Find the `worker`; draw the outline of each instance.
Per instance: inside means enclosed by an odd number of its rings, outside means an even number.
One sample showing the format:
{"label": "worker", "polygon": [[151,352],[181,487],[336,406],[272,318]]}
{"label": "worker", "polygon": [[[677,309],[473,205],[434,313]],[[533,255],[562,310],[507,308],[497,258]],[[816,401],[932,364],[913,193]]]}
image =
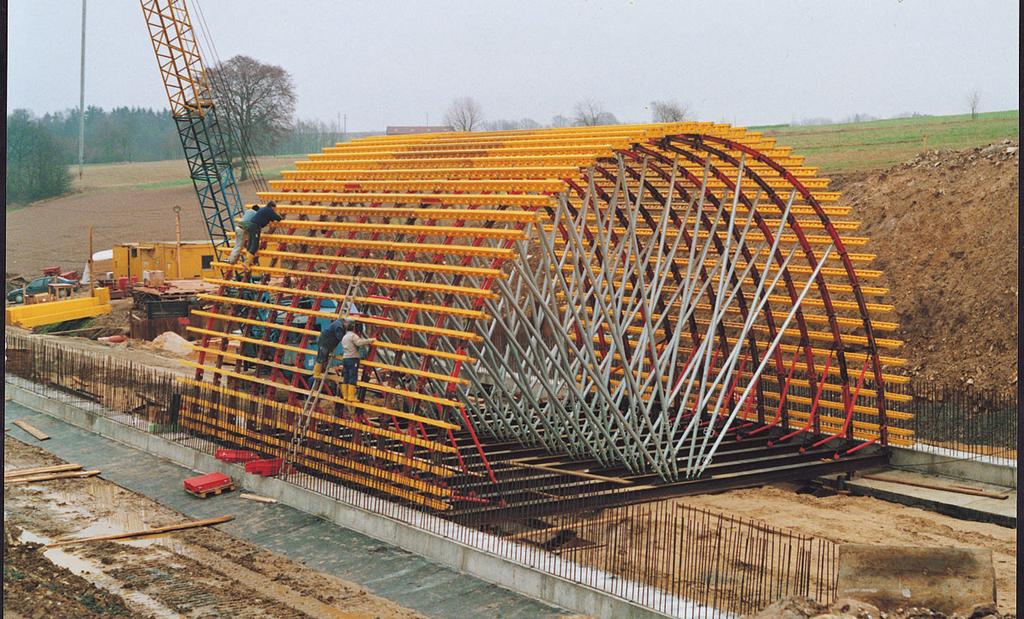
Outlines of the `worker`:
{"label": "worker", "polygon": [[318,348],[316,361],[313,371],[314,378],[319,378],[323,372],[339,343],[342,345],[343,353],[342,364],[343,368],[342,397],[346,400],[354,400],[360,358],[359,347],[368,345],[376,341],[371,338],[363,338],[358,335],[359,325],[347,318],[338,318],[322,330],[318,342]]}
{"label": "worker", "polygon": [[247,241],[249,237],[247,230],[248,225],[259,210],[259,204],[253,204],[250,210],[245,212],[240,221],[236,223],[234,246],[228,260],[231,265],[236,261],[243,246],[249,247]]}
{"label": "worker", "polygon": [[359,366],[362,356],[360,349],[364,349],[376,340],[372,338],[361,337],[362,326],[357,322],[352,322],[341,341],[343,354],[342,356],[344,399],[354,401],[356,397],[356,387]]}
{"label": "worker", "polygon": [[[260,241],[260,233],[258,230],[255,234],[250,232],[247,245],[245,249],[251,255],[255,256],[258,250]],[[258,204],[253,204],[250,210],[246,213],[247,215],[252,214],[249,219],[251,221],[252,217],[257,213],[260,208]],[[242,220],[245,220],[244,215]]]}
{"label": "worker", "polygon": [[[255,211],[248,211],[236,227],[235,245],[228,259],[228,264],[233,264],[237,261],[242,248],[249,246],[252,237],[259,235],[260,231],[272,222],[284,219],[275,211],[276,203],[271,201]],[[247,215],[250,219],[246,220]]]}

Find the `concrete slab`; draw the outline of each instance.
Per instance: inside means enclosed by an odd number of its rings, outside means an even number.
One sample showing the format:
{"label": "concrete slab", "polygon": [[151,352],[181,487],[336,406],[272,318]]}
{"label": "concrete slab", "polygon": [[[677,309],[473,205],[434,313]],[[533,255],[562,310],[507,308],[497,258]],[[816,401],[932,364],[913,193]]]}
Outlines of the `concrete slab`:
{"label": "concrete slab", "polygon": [[892,448],[890,464],[897,468],[912,470],[920,473],[936,475],[964,480],[982,482],[1017,489],[1017,464],[1015,459],[995,456],[985,456],[922,444],[918,444],[910,448]]}
{"label": "concrete slab", "polygon": [[[857,476],[850,480],[841,480],[842,485],[853,494],[870,496],[907,505],[916,506],[962,519],[993,523],[1012,528],[1017,526],[1017,489],[981,482],[967,482],[957,479],[909,471],[888,469],[868,473],[883,479],[873,479]],[[972,488],[1007,497],[1003,499],[979,496],[953,491],[953,486]],[[922,487],[912,484],[923,484],[949,487],[950,491]]]}
{"label": "concrete slab", "polygon": [[[181,484],[183,479],[194,475],[194,471],[84,430],[8,400],[5,404],[5,423],[16,438],[38,446],[64,459],[102,470],[103,477],[128,489],[150,497],[192,518],[206,518],[231,513],[236,519],[219,527],[228,533],[279,553],[320,571],[360,584],[376,594],[433,617],[559,617],[570,613],[427,560],[419,556],[336,525],[281,503],[265,504],[240,499],[236,491],[206,501],[184,493]],[[18,418],[26,420],[51,436],[52,440],[40,443],[10,423]]]}
{"label": "concrete slab", "polygon": [[838,599],[848,598],[872,604],[882,611],[894,611],[899,608],[923,607],[949,615],[956,613],[967,616],[976,604],[995,604],[995,575],[991,550],[978,548],[920,548],[873,545],[845,544],[839,547],[839,568],[837,594]]}

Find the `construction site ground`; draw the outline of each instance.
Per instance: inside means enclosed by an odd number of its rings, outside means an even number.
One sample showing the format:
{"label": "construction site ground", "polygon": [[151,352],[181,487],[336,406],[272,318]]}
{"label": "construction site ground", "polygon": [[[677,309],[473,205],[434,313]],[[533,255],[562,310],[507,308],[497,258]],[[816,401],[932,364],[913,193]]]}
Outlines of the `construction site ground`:
{"label": "construction site ground", "polygon": [[[16,617],[73,616],[77,617],[112,616],[355,617],[556,617],[565,613],[280,504],[265,504],[241,499],[237,491],[201,500],[184,492],[181,481],[196,473],[8,401],[5,405],[5,425],[4,470],[72,462],[103,471],[100,477],[58,480],[5,486],[4,612]],[[103,541],[46,550],[37,546],[63,536],[80,537],[128,531],[229,514],[236,519],[221,525],[125,542]],[[39,443],[11,422],[22,418],[52,437]]]}
{"label": "construction site ground", "polygon": [[919,508],[894,503],[867,496],[850,496],[839,494],[819,497],[809,493],[798,493],[795,486],[782,484],[678,499],[677,502],[753,519],[802,534],[828,539],[841,543],[874,544],[914,547],[965,547],[988,548],[992,550],[997,582],[997,601],[1001,614],[1016,613],[1016,594],[1017,572],[1016,560],[1017,538],[1015,529],[995,524],[963,520]]}

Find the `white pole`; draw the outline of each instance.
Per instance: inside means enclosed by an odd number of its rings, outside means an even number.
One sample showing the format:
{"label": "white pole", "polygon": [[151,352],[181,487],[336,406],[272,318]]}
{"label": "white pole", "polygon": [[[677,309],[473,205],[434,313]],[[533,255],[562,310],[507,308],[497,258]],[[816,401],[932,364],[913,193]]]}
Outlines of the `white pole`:
{"label": "white pole", "polygon": [[80,92],[79,145],[79,151],[78,155],[79,167],[79,179],[81,180],[83,175],[84,155],[84,95],[85,73],[85,42],[86,10],[86,0],[82,0],[81,50],[80,67]]}

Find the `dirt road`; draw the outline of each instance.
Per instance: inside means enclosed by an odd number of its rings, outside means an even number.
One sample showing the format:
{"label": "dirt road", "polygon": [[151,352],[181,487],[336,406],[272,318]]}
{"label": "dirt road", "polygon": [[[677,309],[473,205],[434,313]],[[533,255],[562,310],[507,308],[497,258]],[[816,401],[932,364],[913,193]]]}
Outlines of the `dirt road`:
{"label": "dirt road", "polygon": [[[188,517],[98,477],[5,486],[4,613],[24,617],[94,617],[118,615],[148,617],[207,616],[262,617],[416,618],[420,615],[343,580],[310,569],[281,556],[209,527],[123,542],[104,541],[45,550],[39,546],[62,536],[78,537],[122,532],[186,521]],[[60,463],[59,459],[40,449],[5,436],[4,471]]]}

